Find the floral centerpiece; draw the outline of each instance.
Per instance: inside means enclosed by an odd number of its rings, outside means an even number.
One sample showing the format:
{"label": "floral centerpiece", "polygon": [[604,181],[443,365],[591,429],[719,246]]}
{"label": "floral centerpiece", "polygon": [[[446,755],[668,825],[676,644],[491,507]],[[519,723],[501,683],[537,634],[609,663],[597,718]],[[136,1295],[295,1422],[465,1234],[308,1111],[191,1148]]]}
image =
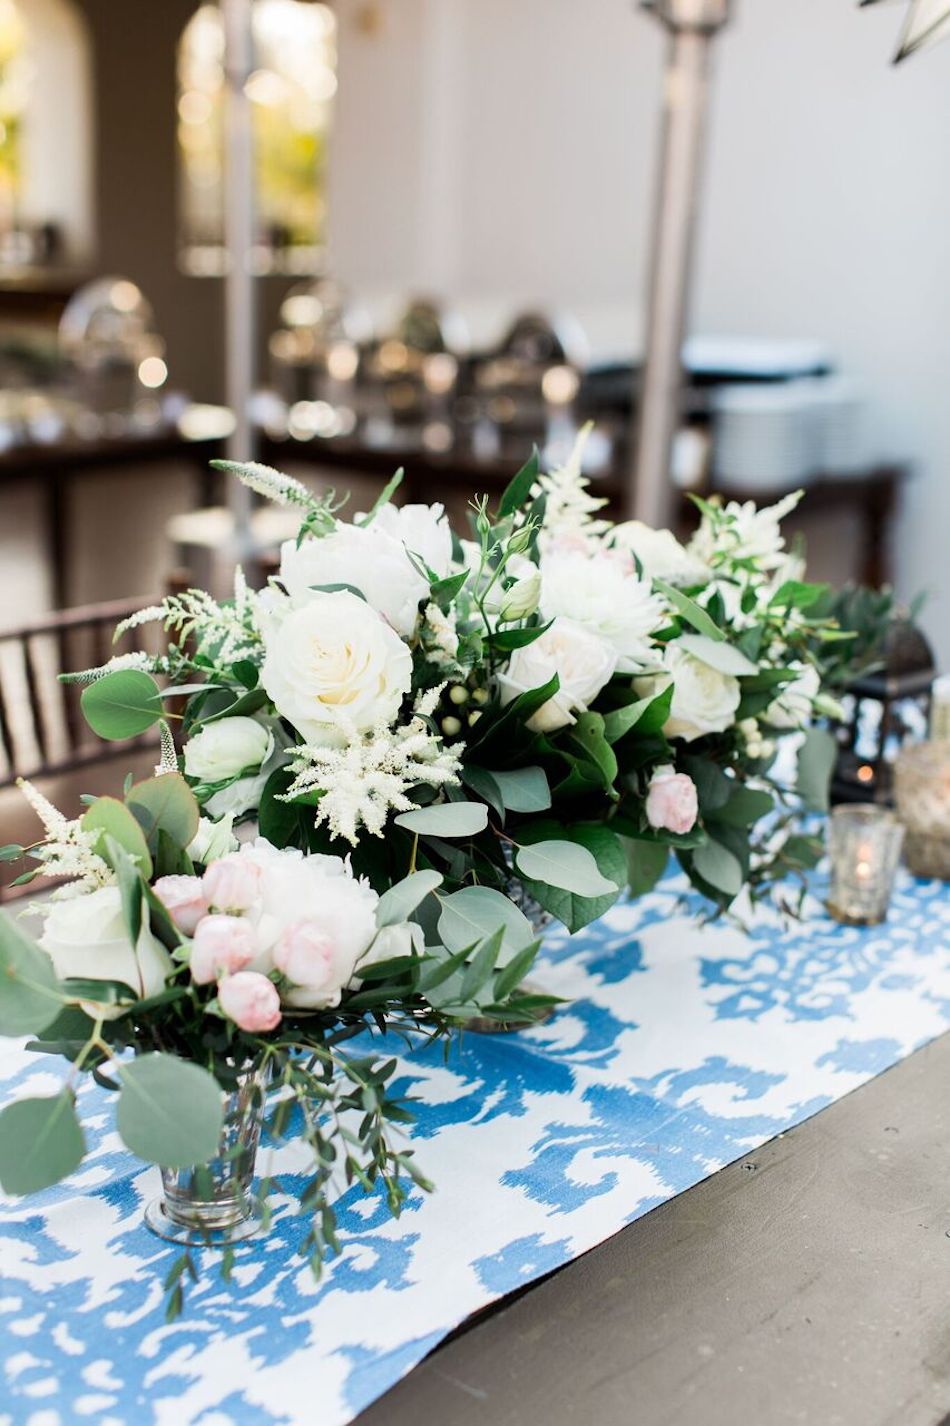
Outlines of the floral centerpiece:
{"label": "floral centerpiece", "polygon": [[[524,1024],[552,1003],[522,985],[539,945],[526,909],[539,908],[574,931],[604,913],[623,892],[641,894],[658,880],[671,853],[715,911],[813,865],[818,844],[795,828],[789,789],[770,774],[779,731],[803,729],[797,800],[823,807],[835,743],[810,721],[824,706],[820,670],[842,632],[828,613],[828,590],[804,581],[800,558],[785,549],[779,522],[796,498],[769,509],[700,502],[700,528],[687,547],[668,532],[606,521],[581,472],[582,441],[565,467],[544,475],[535,456],[514,478],[494,510],[477,501],[466,538],[452,531],[441,506],[395,505],[396,477],[369,513],[344,523],[333,500],[259,464],[225,466],[255,491],[300,511],[300,534],[283,546],[279,577],[255,594],[238,573],[233,598],[222,603],[197,589],[134,616],[121,630],[159,621],[168,633],[165,653],[124,655],[80,675],[83,713],[97,735],[119,741],[161,729],[162,757],[154,777],[127,786],[124,799],[97,798],[73,821],[25,788],[46,829],[27,874],[67,879],[44,913],[38,946],[7,918],[0,929],[0,1033],[37,1035],[33,1048],[62,1055],[118,1092],[117,1125],[126,1145],[167,1173],[157,1229],[179,1238],[248,1221],[254,1146],[266,1090],[277,1090],[271,1129],[286,1133],[291,1106],[315,1158],[306,1249],[316,1266],[335,1242],[330,1180],[335,1160],[367,1189],[380,1182],[394,1211],[419,1169],[392,1137],[409,1114],[387,1091],[395,1061],[379,1056],[375,1036],[446,1034],[474,1020]],[[71,1080],[58,1096],[19,1101],[0,1115],[0,1179],[17,1194],[54,1182],[79,1164],[85,1148]],[[345,1046],[361,1030],[373,1035],[356,1053]]]}

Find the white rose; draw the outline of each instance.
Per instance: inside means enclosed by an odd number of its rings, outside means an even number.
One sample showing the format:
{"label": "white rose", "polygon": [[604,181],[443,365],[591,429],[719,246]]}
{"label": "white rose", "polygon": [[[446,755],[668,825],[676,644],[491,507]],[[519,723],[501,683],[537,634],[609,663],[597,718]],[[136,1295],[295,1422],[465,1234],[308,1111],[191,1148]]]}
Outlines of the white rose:
{"label": "white rose", "polygon": [[309,742],[321,746],[343,746],[352,734],[370,731],[380,722],[391,723],[411,683],[412,663],[410,651],[391,627],[365,602],[351,592],[313,594],[307,603],[263,624],[266,655],[260,679],[278,711]]}
{"label": "white rose", "polygon": [[741,688],[736,678],[718,671],[673,643],[667,646],[664,657],[664,672],[635,680],[636,689],[641,696],[656,696],[672,683],[674,688],[670,714],[663,731],[667,737],[692,741],[710,733],[724,731],[732,725],[741,698]]}
{"label": "white rose", "polygon": [[663,601],[652,593],[650,583],[627,573],[616,559],[588,557],[579,553],[567,552],[544,555],[541,566],[542,580],[541,609],[545,619],[564,616],[592,631],[608,642],[617,652],[617,671],[631,673],[641,671],[657,662],[657,652],[649,636],[669,618]]}
{"label": "white rose", "polygon": [[[51,902],[45,914],[45,926],[38,943],[49,954],[58,977],[121,982],[131,988],[136,998],[146,998],[161,992],[173,966],[167,951],[144,926],[135,948],[130,942],[122,909],[121,895],[118,886],[108,886],[65,900]],[[121,1007],[82,1002],[89,1014],[109,1019],[121,1014]]]}
{"label": "white rose", "polygon": [[274,968],[292,968],[295,988],[282,992],[283,1003],[301,1008],[322,1008],[338,1004],[343,989],[352,981],[357,966],[377,936],[376,913],[379,898],[366,881],[354,877],[347,862],[338,857],[304,854],[296,848],[279,850],[261,838],[241,848],[240,857],[248,860],[260,870],[258,903],[247,912],[255,923],[259,954],[251,968],[266,973]]}
{"label": "white rose", "polygon": [[704,563],[684,547],[669,530],[652,528],[640,521],[629,521],[617,525],[611,534],[614,547],[627,551],[638,560],[645,576],[659,578],[676,585],[689,586],[705,583],[710,578],[710,571]]}
{"label": "white rose", "polygon": [[771,704],[763,715],[766,722],[775,728],[788,729],[804,727],[811,719],[814,701],[820,690],[820,677],[818,671],[813,665],[796,662],[788,665],[789,669],[799,671],[795,680],[782,689],[777,699]]}
{"label": "white rose", "polygon": [[420,557],[439,578],[444,578],[450,573],[452,562],[452,540],[451,529],[442,504],[409,504],[398,506],[388,503],[377,512],[370,528],[374,527],[400,541],[407,550]]}
{"label": "white rose", "polygon": [[575,722],[574,712],[586,710],[612,676],[617,666],[617,654],[605,640],[570,619],[559,617],[541,636],[528,646],[515,650],[505,671],[496,677],[502,702],[508,704],[520,694],[544,686],[557,672],[561,688],[528,721],[528,727],[535,731],[551,732]]}
{"label": "white rose", "polygon": [[184,749],[184,770],[188,777],[203,783],[217,783],[236,778],[239,774],[260,768],[273,751],[273,733],[266,727],[252,717],[235,716],[223,718],[207,724],[186,743]]}
{"label": "white rose", "polygon": [[409,637],[415,632],[420,601],[429,595],[429,583],[412,564],[403,543],[374,522],[366,528],[342,523],[330,535],[305,539],[299,547],[293,539],[282,546],[280,578],[294,603],[301,604],[313,597],[315,587],[339,584],[349,585],[361,592],[369,606],[383,616],[400,636]]}

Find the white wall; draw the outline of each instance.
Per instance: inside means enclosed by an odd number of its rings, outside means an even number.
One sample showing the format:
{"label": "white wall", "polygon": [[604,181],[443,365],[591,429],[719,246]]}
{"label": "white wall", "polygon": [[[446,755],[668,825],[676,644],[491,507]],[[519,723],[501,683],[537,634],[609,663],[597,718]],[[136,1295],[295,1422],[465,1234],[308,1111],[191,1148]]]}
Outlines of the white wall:
{"label": "white wall", "polygon": [[[950,45],[923,53],[896,70],[889,63],[902,13],[898,7],[857,8],[854,0],[735,0],[736,20],[719,42],[706,191],[693,304],[692,330],[822,338],[869,387],[877,448],[917,459],[919,474],[906,492],[898,533],[898,583],[903,593],[934,589],[924,621],[950,667],[950,300]],[[654,166],[662,41],[654,22],[626,0],[376,0],[337,0],[341,16],[341,81],[331,201],[333,254],[340,274],[360,288],[422,287],[479,302],[536,301],[575,309],[605,338],[639,339]],[[357,27],[368,8],[381,17],[375,34]]]}

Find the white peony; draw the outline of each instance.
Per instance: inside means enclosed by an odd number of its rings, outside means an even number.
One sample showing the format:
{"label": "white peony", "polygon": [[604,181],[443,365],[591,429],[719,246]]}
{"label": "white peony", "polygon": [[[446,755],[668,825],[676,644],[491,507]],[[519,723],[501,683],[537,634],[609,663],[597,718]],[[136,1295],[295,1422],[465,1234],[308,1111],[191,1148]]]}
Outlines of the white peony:
{"label": "white peony", "polygon": [[261,619],[266,653],[260,680],[279,713],[309,742],[318,746],[343,746],[353,735],[369,731],[379,724],[392,722],[411,683],[412,663],[410,651],[391,627],[363,600],[349,592],[313,594],[300,608],[291,606]]}
{"label": "white peony", "polygon": [[451,529],[442,504],[409,504],[398,506],[388,503],[377,512],[370,528],[375,528],[400,541],[408,551],[420,557],[439,578],[445,578],[450,572],[452,564],[452,538]]}
{"label": "white peony", "polygon": [[788,729],[801,728],[807,725],[812,717],[814,701],[820,691],[820,675],[814,665],[795,662],[788,665],[788,669],[798,671],[794,681],[783,688],[776,699],[761,717],[774,728]]}
{"label": "white peony", "polygon": [[528,721],[528,727],[538,732],[552,732],[575,722],[574,712],[586,710],[611,678],[617,667],[617,653],[605,640],[585,627],[567,618],[557,617],[546,632],[528,646],[515,650],[505,671],[496,677],[502,702],[508,704],[522,693],[544,686],[557,673],[561,687]]}
{"label": "white peony", "polygon": [[188,740],[184,747],[184,769],[187,776],[195,781],[212,784],[237,778],[241,774],[259,769],[273,751],[274,741],[272,731],[254,718],[244,716],[224,717],[207,724]]}
{"label": "white peony", "polygon": [[659,695],[672,683],[674,689],[670,714],[663,730],[667,737],[692,741],[710,733],[725,731],[733,724],[741,695],[740,685],[735,677],[722,673],[680,647],[674,642],[665,649],[663,671],[635,681],[636,690],[642,697]]}
{"label": "white peony", "polygon": [[259,954],[250,968],[266,974],[275,968],[293,971],[294,988],[282,992],[283,1003],[300,1008],[323,1008],[338,1004],[343,990],[352,981],[358,964],[375,940],[378,897],[366,881],[355,878],[348,863],[338,857],[305,854],[296,848],[278,850],[262,838],[241,848],[239,855],[260,871],[258,900],[246,913],[255,924]]}
{"label": "white peony", "polygon": [[429,595],[429,584],[412,563],[402,542],[379,525],[377,520],[367,527],[341,523],[331,535],[306,539],[298,546],[294,539],[283,543],[281,554],[280,579],[294,602],[299,605],[314,597],[315,588],[330,585],[348,585],[360,591],[369,606],[383,616],[399,635],[411,638],[417,626],[419,603]]}
{"label": "white peony", "polygon": [[[129,986],[137,999],[159,994],[174,966],[167,952],[145,925],[135,946],[130,941],[122,909],[121,894],[117,886],[108,886],[65,900],[51,902],[45,913],[45,926],[38,943],[49,954],[58,977],[100,981],[116,981]],[[83,1001],[88,1014],[109,1019],[121,1014],[121,1007]]]}
{"label": "white peony", "polygon": [[542,565],[541,611],[545,620],[563,616],[593,632],[613,647],[617,655],[617,670],[633,674],[657,663],[658,653],[650,637],[668,618],[664,601],[652,593],[649,582],[627,573],[616,559],[587,557],[579,553],[554,553],[543,556]]}
{"label": "white peony", "polygon": [[658,578],[679,586],[692,586],[704,583],[710,578],[710,571],[703,562],[683,546],[669,530],[653,528],[636,520],[619,524],[613,529],[612,542],[614,547],[627,552],[639,561],[644,575],[649,578]]}

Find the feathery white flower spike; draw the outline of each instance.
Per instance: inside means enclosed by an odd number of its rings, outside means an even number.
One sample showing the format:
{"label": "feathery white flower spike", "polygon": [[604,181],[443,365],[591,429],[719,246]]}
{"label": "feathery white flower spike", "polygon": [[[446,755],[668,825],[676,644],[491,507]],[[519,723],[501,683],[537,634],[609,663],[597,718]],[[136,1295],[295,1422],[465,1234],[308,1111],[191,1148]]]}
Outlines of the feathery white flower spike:
{"label": "feathery white flower spike", "polygon": [[178,762],[176,749],[170,727],[164,719],[159,722],[160,738],[160,757],[159,762],[155,768],[155,775],[160,776],[178,772]]}
{"label": "feathery white flower spike", "polygon": [[51,837],[64,832],[69,826],[69,820],[31,783],[26,778],[17,778],[17,785],[32,809],[38,817],[47,835]]}
{"label": "feathery white flower spike", "polygon": [[581,535],[598,538],[610,528],[609,522],[595,519],[594,514],[608,503],[606,498],[594,497],[588,492],[589,480],[582,472],[583,455],[594,424],[588,421],[579,431],[570,455],[565,463],[539,477],[537,491],[546,497],[543,531],[546,536]]}
{"label": "feathery white flower spike", "polygon": [[135,651],[115,656],[103,665],[79,671],[59,675],[59,681],[68,684],[90,684],[116,671],[133,670],[154,673],[167,673],[167,661],[159,656],[152,656],[143,651]]}
{"label": "feathery white flower spike", "polygon": [[235,462],[222,460],[210,462],[214,467],[235,476],[248,488],[277,504],[311,509],[318,503],[313,495],[302,482],[259,462]]}

